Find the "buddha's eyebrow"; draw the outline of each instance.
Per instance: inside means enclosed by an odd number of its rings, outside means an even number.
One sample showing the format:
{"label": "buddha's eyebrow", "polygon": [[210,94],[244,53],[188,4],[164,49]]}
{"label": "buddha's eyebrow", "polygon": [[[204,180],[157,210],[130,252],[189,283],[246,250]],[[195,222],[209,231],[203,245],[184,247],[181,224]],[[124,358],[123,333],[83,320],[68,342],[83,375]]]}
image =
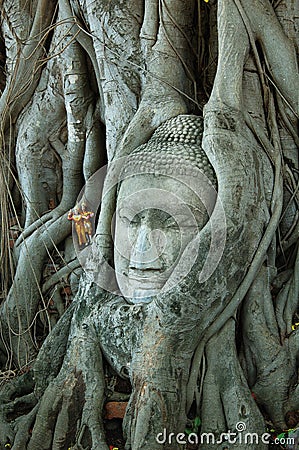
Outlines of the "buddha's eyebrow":
{"label": "buddha's eyebrow", "polygon": [[155,205],[154,202],[150,208],[144,207],[146,208],[139,208],[134,202],[130,202],[126,199],[119,199],[117,206],[118,213],[123,214],[127,213],[130,217],[134,217],[137,213],[138,214],[145,210],[150,209],[154,209],[162,211],[167,213],[171,215],[187,215],[194,214],[195,216],[199,214],[203,214],[205,210],[204,206],[196,206],[185,203],[178,203],[172,206],[169,203],[165,202],[165,204],[159,202],[160,204]]}
{"label": "buddha's eyebrow", "polygon": [[134,210],[134,204],[128,204],[128,203],[125,199],[124,201],[117,204],[117,206],[116,210],[119,214],[123,214],[126,213],[131,216],[133,216],[138,213]]}
{"label": "buddha's eyebrow", "polygon": [[201,206],[195,206],[190,204],[184,203],[182,204],[180,204],[176,205],[175,210],[176,213],[181,214],[186,214],[190,213],[190,211],[193,213],[203,213],[205,209],[203,205]]}
{"label": "buddha's eyebrow", "polygon": [[127,208],[131,208],[135,206],[135,203],[133,199],[129,196],[127,197],[118,197],[117,200],[117,207],[118,209]]}

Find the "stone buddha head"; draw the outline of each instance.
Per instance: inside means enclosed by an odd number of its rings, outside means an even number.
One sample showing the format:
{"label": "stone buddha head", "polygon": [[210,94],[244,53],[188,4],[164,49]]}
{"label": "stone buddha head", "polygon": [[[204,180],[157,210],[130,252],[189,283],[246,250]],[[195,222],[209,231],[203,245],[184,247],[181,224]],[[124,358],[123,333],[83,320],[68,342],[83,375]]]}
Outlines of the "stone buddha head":
{"label": "stone buddha head", "polygon": [[[208,221],[216,200],[216,181],[214,171],[201,146],[202,130],[202,119],[197,116],[181,115],[167,121],[159,127],[147,143],[137,148],[130,156],[126,165],[121,172],[118,190],[115,224],[114,258],[116,278],[122,295],[131,303],[149,303],[155,296],[171,287],[171,280],[181,258],[187,258],[192,266],[192,256],[188,254],[188,246]],[[176,280],[185,274],[176,274]]]}

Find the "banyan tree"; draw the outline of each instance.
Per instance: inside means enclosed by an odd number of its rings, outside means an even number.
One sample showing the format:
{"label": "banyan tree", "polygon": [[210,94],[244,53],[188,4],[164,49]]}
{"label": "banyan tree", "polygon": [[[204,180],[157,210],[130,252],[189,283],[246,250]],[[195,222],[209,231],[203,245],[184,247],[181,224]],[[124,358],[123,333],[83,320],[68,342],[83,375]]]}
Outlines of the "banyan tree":
{"label": "banyan tree", "polygon": [[[0,444],[15,450],[83,449],[108,450],[104,406],[111,398],[128,400],[122,427],[126,450],[187,449],[188,433],[198,438],[199,448],[265,449],[271,443],[264,433],[295,429],[299,421],[298,371],[299,343],[299,263],[298,68],[297,64],[299,4],[293,0],[1,0],[0,81],[1,160],[0,173],[1,244],[0,365]],[[244,441],[245,432],[255,436],[253,441]],[[228,443],[230,432],[237,440]]]}

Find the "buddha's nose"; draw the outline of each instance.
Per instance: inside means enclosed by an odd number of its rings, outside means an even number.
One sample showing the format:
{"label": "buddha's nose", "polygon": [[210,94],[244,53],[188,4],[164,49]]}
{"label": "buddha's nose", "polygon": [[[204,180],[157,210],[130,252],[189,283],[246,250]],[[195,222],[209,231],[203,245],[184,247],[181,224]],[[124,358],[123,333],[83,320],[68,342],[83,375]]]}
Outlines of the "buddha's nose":
{"label": "buddha's nose", "polygon": [[153,239],[151,239],[151,229],[146,223],[142,223],[140,227],[133,247],[130,259],[130,269],[141,270],[162,270],[162,262],[159,256],[159,253],[156,247]]}

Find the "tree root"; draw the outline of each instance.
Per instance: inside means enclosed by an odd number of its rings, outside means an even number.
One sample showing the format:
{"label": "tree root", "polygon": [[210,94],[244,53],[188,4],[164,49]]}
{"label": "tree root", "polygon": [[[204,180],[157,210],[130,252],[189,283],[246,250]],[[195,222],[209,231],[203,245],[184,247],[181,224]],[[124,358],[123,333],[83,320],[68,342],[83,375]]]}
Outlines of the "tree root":
{"label": "tree root", "polygon": [[80,263],[77,258],[76,259],[69,262],[63,267],[50,277],[50,279],[46,281],[43,285],[42,290],[44,294],[47,291],[56,284],[60,282],[62,278],[63,278],[67,277],[70,273],[81,267]]}
{"label": "tree root", "polygon": [[[18,61],[15,65],[11,80],[7,85],[1,97],[0,106],[1,129],[4,130],[10,125],[15,122],[22,108],[30,101],[38,83],[40,72],[42,65],[42,60],[45,52],[44,43],[48,35],[50,25],[55,11],[56,1],[39,0],[36,5],[34,18],[28,39],[22,45],[20,53],[18,55]],[[40,42],[37,46],[37,35]]]}
{"label": "tree root", "polygon": [[55,218],[55,213],[56,212],[52,211],[48,213],[39,218],[24,230],[17,239],[15,243],[15,249],[19,247],[26,239],[42,226],[49,222],[53,219]]}
{"label": "tree root", "polygon": [[[98,384],[94,366],[88,368],[93,375],[93,380],[87,380],[89,377],[80,372],[62,370],[58,377],[51,382],[42,396],[38,410],[38,414],[33,428],[32,435],[28,446],[28,450],[47,450],[50,448],[57,450],[76,445],[95,450],[108,450],[105,440],[105,436],[101,419],[101,414],[103,399],[100,389],[103,391],[102,383]],[[85,382],[89,381],[89,385]]]}
{"label": "tree root", "polygon": [[[274,208],[273,213],[269,221],[266,229],[259,243],[250,265],[247,273],[233,295],[228,305],[219,312],[217,317],[205,333],[198,346],[193,359],[188,385],[187,412],[193,403],[194,393],[196,390],[198,373],[205,345],[211,337],[221,329],[229,319],[234,316],[256,276],[266,256],[267,252],[277,228],[282,210],[282,204],[280,168],[279,160],[276,165],[275,181],[275,188],[273,192],[273,198]],[[211,151],[213,140],[210,129],[204,139],[204,145],[207,151]],[[206,111],[207,120],[211,120],[209,116],[214,114],[212,111]]]}
{"label": "tree root", "polygon": [[[33,235],[22,245],[19,261],[16,272],[16,277],[6,300],[2,305],[0,312],[0,318],[3,324],[6,339],[10,342],[11,350],[13,353],[14,362],[21,367],[29,362],[36,353],[36,350],[31,333],[31,328],[35,318],[39,301],[43,299],[42,293],[39,286],[43,264],[50,251],[69,234],[69,229],[70,225],[66,220],[64,216],[61,216],[47,228],[37,231],[37,236]],[[27,299],[23,303],[22,299]],[[22,282],[18,282],[21,278]]]}
{"label": "tree root", "polygon": [[[247,352],[247,359],[252,357],[253,361],[248,363],[255,366],[256,374],[253,380],[251,378],[251,387],[256,396],[258,404],[267,412],[269,416],[278,427],[285,428],[285,414],[290,408],[288,404],[289,397],[297,382],[296,371],[296,356],[297,351],[292,351],[287,338],[281,343],[277,325],[275,324],[276,329],[272,329],[268,327],[269,323],[265,315],[269,315],[269,309],[265,306],[267,302],[271,302],[270,287],[267,281],[267,270],[263,267],[249,291],[242,310],[243,334],[244,344],[245,348],[250,349],[250,354]],[[259,294],[264,291],[263,295]]]}
{"label": "tree root", "polygon": [[[238,424],[242,424],[245,432],[256,433],[260,436],[265,432],[264,421],[262,416],[252,397],[238,360],[234,339],[231,338],[235,333],[235,321],[231,318],[220,331],[211,338],[206,347],[207,367],[207,372],[205,376],[203,395],[203,402],[200,415],[203,419],[201,433],[206,432],[212,432],[218,437],[229,430],[238,434],[239,433]],[[238,450],[250,450],[253,445],[243,442],[233,446]],[[260,442],[258,448],[262,449],[268,448]],[[204,450],[212,448],[209,446],[202,445]],[[213,447],[222,449],[225,441],[221,445]]]}
{"label": "tree root", "polygon": [[285,285],[282,289],[277,296],[276,303],[276,309],[277,319],[280,326],[280,331],[283,340],[287,334],[292,333],[292,324],[294,315],[298,307],[299,287],[299,250],[298,248],[296,259],[292,276]]}
{"label": "tree root", "polygon": [[[35,391],[36,397],[41,397],[30,441],[28,445],[28,450],[47,450],[51,448],[55,450],[71,447],[80,449],[85,448],[96,450],[108,450],[101,416],[103,407],[105,385],[103,372],[101,352],[97,337],[93,329],[93,319],[89,317],[84,300],[81,306],[73,303],[77,307],[75,316],[71,310],[74,306],[70,307],[46,340],[35,364],[34,372],[36,384]],[[68,348],[66,349],[68,335],[69,334]],[[72,325],[69,331],[71,317]]]}
{"label": "tree root", "polygon": [[33,408],[31,412],[24,416],[19,417],[15,422],[14,429],[17,430],[14,439],[13,443],[12,450],[16,450],[25,449],[27,444],[30,437],[31,431],[38,409],[39,404],[37,403],[35,407]]}
{"label": "tree root", "polygon": [[29,430],[35,415],[36,409],[37,399],[33,392],[34,383],[33,382],[31,373],[25,373],[24,375],[17,377],[3,385],[0,392],[0,399],[2,404],[0,410],[0,444],[3,448],[7,444],[11,444],[16,443],[15,449],[17,450],[26,447],[24,446],[17,446],[17,443],[26,442],[29,438]]}

